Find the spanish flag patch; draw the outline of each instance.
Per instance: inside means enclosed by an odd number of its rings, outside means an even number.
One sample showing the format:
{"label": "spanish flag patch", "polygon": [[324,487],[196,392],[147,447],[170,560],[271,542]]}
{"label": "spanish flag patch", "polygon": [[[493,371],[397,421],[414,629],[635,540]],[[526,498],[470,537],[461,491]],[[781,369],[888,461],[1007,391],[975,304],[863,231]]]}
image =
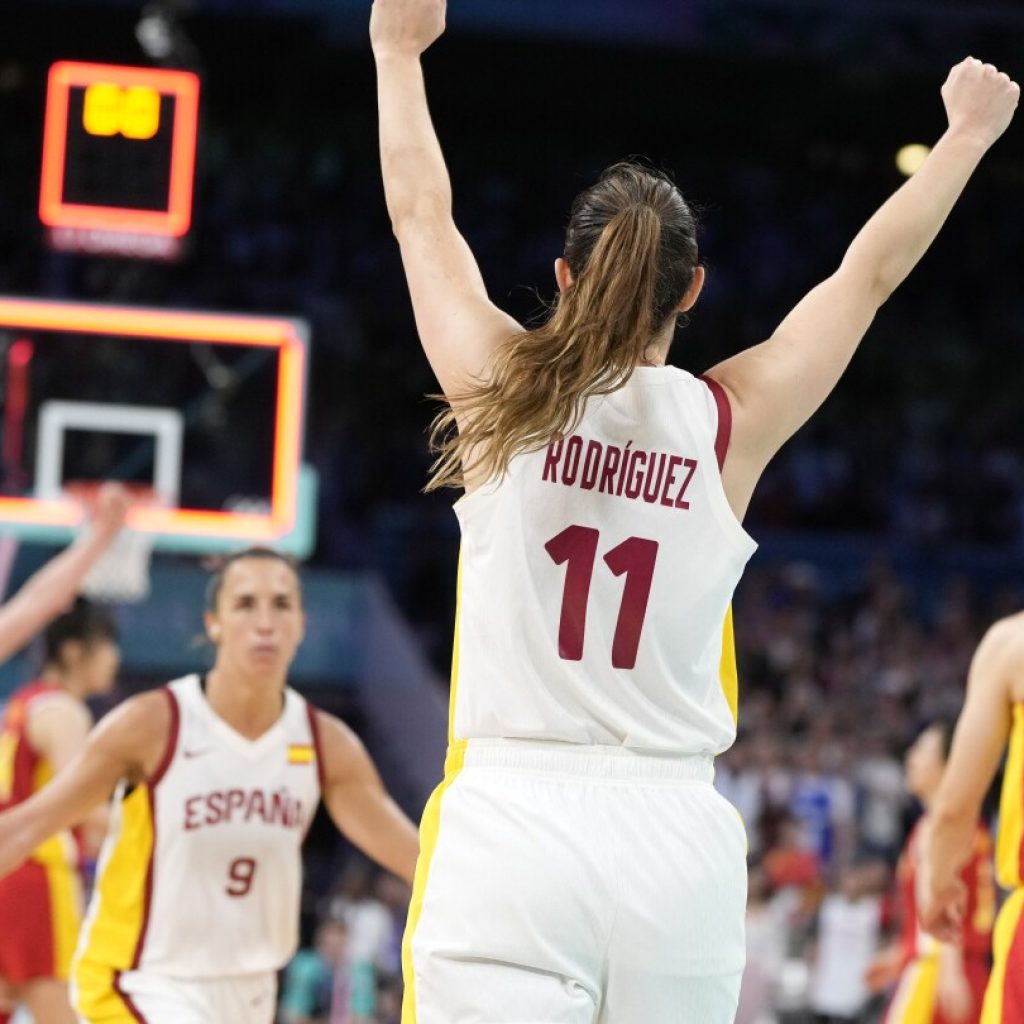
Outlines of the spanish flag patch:
{"label": "spanish flag patch", "polygon": [[288,748],[288,764],[310,764],[314,762],[315,758],[315,749],[313,745],[307,744],[291,744]]}

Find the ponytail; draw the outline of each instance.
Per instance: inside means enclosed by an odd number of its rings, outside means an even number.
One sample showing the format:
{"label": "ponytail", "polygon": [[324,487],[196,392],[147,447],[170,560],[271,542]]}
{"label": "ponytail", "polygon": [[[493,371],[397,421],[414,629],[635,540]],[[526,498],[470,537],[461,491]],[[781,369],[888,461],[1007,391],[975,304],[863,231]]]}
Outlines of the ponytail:
{"label": "ponytail", "polygon": [[[558,298],[549,318],[542,326],[512,335],[493,355],[487,379],[471,383],[436,416],[431,429],[431,449],[437,454],[426,491],[465,484],[467,469],[484,481],[503,477],[515,455],[540,449],[577,428],[589,398],[621,389],[688,288],[696,265],[696,247],[692,216],[674,185],[644,169],[629,164],[613,167],[596,187],[576,200],[565,255],[575,279]],[[666,270],[664,211],[666,192],[682,206],[692,258]],[[670,243],[670,260],[676,246]]]}

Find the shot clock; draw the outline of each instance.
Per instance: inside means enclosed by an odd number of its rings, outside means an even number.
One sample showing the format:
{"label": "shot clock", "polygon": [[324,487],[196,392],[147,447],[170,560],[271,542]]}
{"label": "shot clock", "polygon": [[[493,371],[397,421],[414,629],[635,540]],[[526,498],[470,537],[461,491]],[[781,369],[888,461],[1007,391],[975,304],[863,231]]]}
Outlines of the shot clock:
{"label": "shot clock", "polygon": [[191,225],[198,119],[199,79],[193,72],[62,61],[52,65],[48,81],[39,212],[51,245],[57,249],[157,259],[176,259]]}

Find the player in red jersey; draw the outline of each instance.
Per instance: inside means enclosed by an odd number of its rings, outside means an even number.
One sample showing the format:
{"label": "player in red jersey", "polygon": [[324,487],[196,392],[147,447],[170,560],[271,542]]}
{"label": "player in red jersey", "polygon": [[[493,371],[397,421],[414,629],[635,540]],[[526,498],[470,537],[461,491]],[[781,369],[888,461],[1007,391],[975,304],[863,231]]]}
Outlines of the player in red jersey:
{"label": "player in red jersey", "polygon": [[978,1024],[990,969],[989,953],[996,906],[991,838],[981,823],[976,826],[971,856],[960,874],[968,896],[958,941],[944,944],[923,932],[919,923],[917,887],[924,842],[930,822],[929,811],[942,777],[952,742],[953,722],[939,719],[923,731],[907,753],[906,766],[907,789],[924,805],[924,812],[908,838],[896,870],[900,891],[903,929],[898,947],[877,957],[871,973],[876,984],[899,979],[882,1024]]}
{"label": "player in red jersey", "polygon": [[[46,660],[40,677],[12,694],[0,723],[0,812],[23,802],[44,786],[81,751],[93,721],[84,699],[110,691],[120,662],[115,625],[108,613],[81,597],[70,610],[53,621],[45,633]],[[0,976],[15,1001],[28,1006],[38,1024],[63,1024],[74,1021],[67,995],[68,970],[81,922],[82,896],[78,873],[78,851],[73,836],[65,830],[40,845],[21,868],[0,880]]]}
{"label": "player in red jersey", "polygon": [[993,936],[993,967],[982,1011],[981,1024],[1024,1024],[1024,793],[1024,615],[1017,613],[994,624],[980,643],[969,671],[966,701],[956,729],[951,756],[933,805],[933,825],[929,832],[922,864],[921,919],[923,926],[944,940],[957,934],[962,922],[970,913],[958,872],[969,856],[972,826],[1006,749],[995,856],[997,882],[1010,891],[1000,909]]}
{"label": "player in red jersey", "polygon": [[[0,609],[0,662],[14,654],[51,621],[68,608],[92,567],[108,549],[122,527],[128,507],[128,493],[118,484],[109,484],[101,488],[88,527],[74,543],[39,570]],[[20,932],[6,925],[7,918],[15,918],[19,923],[40,925],[50,920],[27,911],[21,899],[23,892],[0,883],[0,1024],[6,1024],[16,997],[34,1009],[38,1024],[70,1019],[63,982],[56,984],[47,976],[29,983],[19,980],[26,965],[13,969],[5,965],[8,951],[22,941]],[[0,807],[9,804],[8,790],[13,791],[15,753],[8,723],[25,713],[27,691],[22,691],[19,700],[11,703],[0,734]],[[65,713],[76,722],[66,734],[61,750],[49,765],[54,768],[76,750],[75,735],[81,735],[81,711],[58,711],[55,702],[32,728],[44,734],[62,731],[57,722]],[[74,881],[66,879],[61,893],[71,892]],[[25,939],[20,952],[30,952],[29,939]],[[32,947],[43,957],[47,951],[32,942]],[[71,920],[65,912],[58,920]],[[49,1009],[52,1000],[57,1009]]]}

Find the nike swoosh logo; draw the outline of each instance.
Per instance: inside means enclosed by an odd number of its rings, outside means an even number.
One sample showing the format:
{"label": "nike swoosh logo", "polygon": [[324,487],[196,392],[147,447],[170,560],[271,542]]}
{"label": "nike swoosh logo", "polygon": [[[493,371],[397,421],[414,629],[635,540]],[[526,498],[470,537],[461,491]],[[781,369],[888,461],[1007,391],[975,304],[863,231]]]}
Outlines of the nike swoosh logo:
{"label": "nike swoosh logo", "polygon": [[183,750],[183,756],[187,759],[189,759],[203,756],[212,753],[212,748],[204,748],[196,750]]}

